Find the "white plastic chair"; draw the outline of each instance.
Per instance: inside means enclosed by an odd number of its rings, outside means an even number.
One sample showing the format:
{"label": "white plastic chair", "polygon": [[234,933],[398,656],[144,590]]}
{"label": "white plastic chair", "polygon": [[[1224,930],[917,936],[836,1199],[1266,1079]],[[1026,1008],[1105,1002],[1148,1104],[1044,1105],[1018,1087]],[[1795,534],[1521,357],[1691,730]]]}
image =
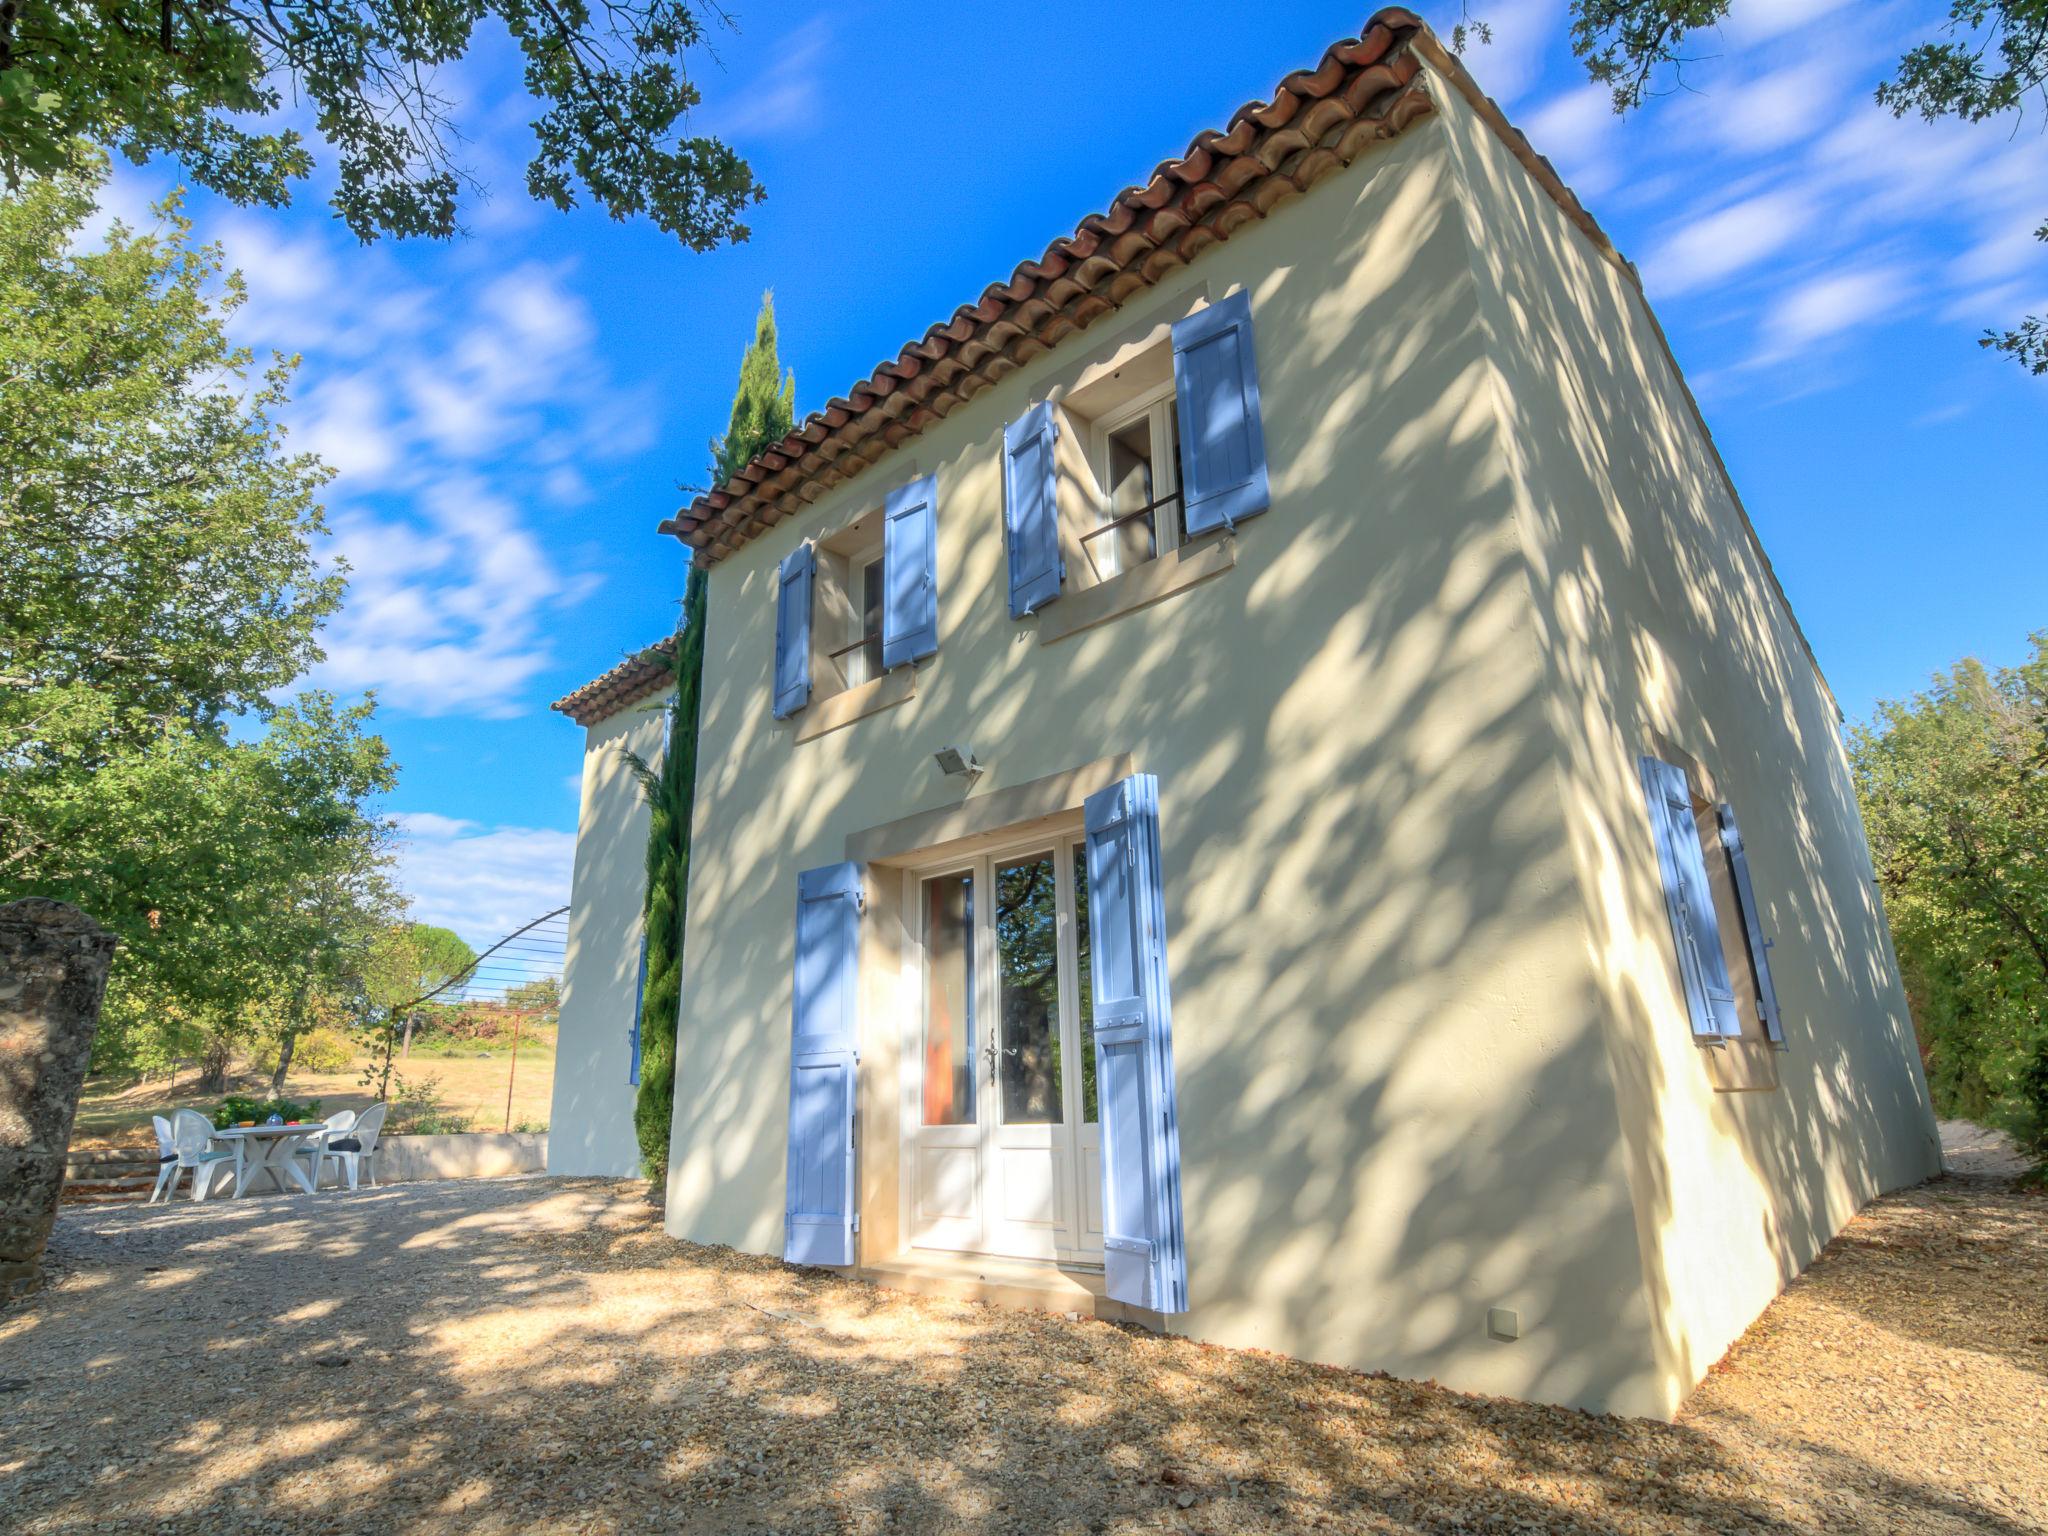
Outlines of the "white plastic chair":
{"label": "white plastic chair", "polygon": [[[243,1155],[239,1145],[216,1150],[213,1145],[214,1127],[208,1118],[190,1109],[174,1110],[171,1125],[171,1144],[176,1157],[175,1170],[193,1169],[193,1200],[202,1202],[208,1197],[215,1170],[224,1164],[232,1166],[238,1176]],[[170,1192],[174,1193],[177,1175],[174,1170]]]}
{"label": "white plastic chair", "polygon": [[[354,1123],[348,1135],[323,1141],[316,1164],[315,1183],[317,1187],[319,1171],[329,1159],[334,1160],[346,1175],[348,1188],[353,1191],[359,1187],[359,1176],[367,1175],[369,1187],[377,1188],[373,1160],[379,1135],[388,1111],[388,1105],[378,1103],[365,1110]],[[357,1144],[352,1147],[345,1144],[352,1141]]]}
{"label": "white plastic chair", "polygon": [[167,1188],[175,1182],[179,1169],[176,1151],[173,1146],[170,1122],[161,1116],[151,1116],[159,1155],[159,1169],[154,1187],[147,1203],[153,1204],[168,1199]]}
{"label": "white plastic chair", "polygon": [[295,1149],[295,1156],[311,1159],[313,1166],[313,1184],[318,1189],[322,1154],[328,1142],[344,1137],[359,1119],[356,1111],[345,1109],[325,1118],[321,1132],[309,1142]]}

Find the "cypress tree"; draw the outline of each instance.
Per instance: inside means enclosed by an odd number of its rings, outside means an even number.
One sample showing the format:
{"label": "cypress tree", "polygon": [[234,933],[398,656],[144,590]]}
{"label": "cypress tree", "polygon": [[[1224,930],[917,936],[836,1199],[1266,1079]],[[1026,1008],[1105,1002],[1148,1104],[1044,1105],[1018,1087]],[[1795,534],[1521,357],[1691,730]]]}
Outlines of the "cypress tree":
{"label": "cypress tree", "polygon": [[[640,1007],[641,1076],[633,1116],[644,1171],[654,1183],[652,1199],[662,1198],[667,1167],[678,1043],[705,616],[705,574],[694,559],[688,571],[682,612],[671,656],[674,693],[668,708],[663,752],[657,768],[628,753],[651,810],[643,917],[646,968]],[[795,380],[780,368],[772,293],[764,294],[753,341],[745,351],[727,433],[710,443],[712,486],[721,485],[762,448],[784,437],[793,427]]]}

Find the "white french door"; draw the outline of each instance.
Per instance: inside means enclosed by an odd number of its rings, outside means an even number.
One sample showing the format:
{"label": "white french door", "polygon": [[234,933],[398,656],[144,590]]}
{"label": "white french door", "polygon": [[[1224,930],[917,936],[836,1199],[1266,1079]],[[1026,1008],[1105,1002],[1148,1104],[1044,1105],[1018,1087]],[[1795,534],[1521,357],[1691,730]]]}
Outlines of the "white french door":
{"label": "white french door", "polygon": [[911,1245],[1078,1264],[1101,1263],[1101,1179],[1087,949],[1085,859],[1080,838],[1064,835],[911,871],[906,894],[915,920],[918,1009],[905,1026],[906,1140],[902,1198]]}

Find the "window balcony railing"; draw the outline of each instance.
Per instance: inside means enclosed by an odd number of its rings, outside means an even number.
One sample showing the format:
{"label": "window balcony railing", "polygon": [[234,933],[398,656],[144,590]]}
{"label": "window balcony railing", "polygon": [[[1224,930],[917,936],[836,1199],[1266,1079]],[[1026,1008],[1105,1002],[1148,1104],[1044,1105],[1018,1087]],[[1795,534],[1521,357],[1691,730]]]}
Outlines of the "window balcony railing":
{"label": "window balcony railing", "polygon": [[[1157,558],[1160,546],[1158,516],[1161,510],[1180,503],[1180,494],[1175,492],[1158,497],[1134,510],[1114,517],[1097,528],[1081,536],[1081,544],[1095,578],[1098,582],[1118,572],[1104,573],[1091,546],[1094,541],[1140,522],[1144,523],[1148,534],[1150,548],[1144,559]],[[1117,570],[1125,569],[1124,562],[1119,558]]]}

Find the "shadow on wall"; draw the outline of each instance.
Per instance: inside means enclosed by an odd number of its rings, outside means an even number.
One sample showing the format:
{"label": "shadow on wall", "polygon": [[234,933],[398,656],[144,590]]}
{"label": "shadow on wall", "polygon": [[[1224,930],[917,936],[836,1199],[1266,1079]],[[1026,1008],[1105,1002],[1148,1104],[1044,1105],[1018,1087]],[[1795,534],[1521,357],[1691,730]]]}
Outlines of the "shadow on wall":
{"label": "shadow on wall", "polygon": [[[1597,1009],[1616,1022],[1609,1043],[1642,1233],[1649,1298],[1673,1377],[1688,1387],[1736,1336],[1768,1294],[1806,1266],[1845,1220],[1876,1194],[1938,1173],[1938,1142],[1838,731],[1837,714],[1651,322],[1627,282],[1580,238],[1489,135],[1474,129],[1465,163],[1474,179],[1474,254],[1506,374],[1501,404],[1525,500],[1539,640],[1550,672],[1575,864],[1587,894]],[[1778,1092],[1710,1094],[1677,993],[1671,934],[1652,861],[1636,759],[1660,732],[1707,763],[1744,826],[1786,1031]]]}
{"label": "shadow on wall", "polygon": [[[292,1527],[382,1531],[527,1531],[614,1520],[621,1529],[964,1532],[1059,1529],[1363,1527],[1438,1528],[1481,1512],[1506,1529],[1783,1531],[1766,1489],[1707,1432],[1476,1399],[1091,1324],[893,1297],[851,1282],[661,1240],[621,1193],[592,1184],[530,1181],[519,1186],[422,1187],[361,1197],[317,1225],[271,1202],[66,1215],[55,1250],[64,1283],[0,1314],[6,1366],[27,1388],[0,1395],[0,1503],[55,1536],[107,1527],[214,1531],[251,1514]],[[1925,1530],[2013,1533],[2017,1528],[1934,1489],[1892,1479],[1888,1507]]]}
{"label": "shadow on wall", "polygon": [[[686,1029],[671,1217],[756,1251],[779,1251],[794,868],[839,858],[844,833],[871,816],[876,782],[930,784],[890,816],[936,804],[937,783],[910,778],[934,741],[971,738],[1001,772],[1051,772],[1116,752],[1159,772],[1195,1319],[1204,1335],[1574,1404],[1664,1412],[1702,1368],[1666,1313],[1684,1301],[1662,1269],[1661,1237],[1683,1211],[1666,1155],[1670,1054],[1626,1042],[1670,1030],[1638,977],[1670,963],[1637,950],[1657,907],[1647,828],[1630,784],[1654,665],[1647,615],[1629,623],[1598,589],[1561,592],[1555,566],[1536,571],[1517,524],[1519,452],[1612,485],[1603,523],[1560,513],[1535,538],[1544,557],[1594,536],[1595,571],[1643,559],[1650,540],[1676,570],[1650,598],[1696,639],[1727,652],[1752,696],[1805,698],[1786,678],[1797,654],[1766,593],[1730,556],[1693,552],[1723,532],[1700,507],[1717,490],[1668,399],[1648,400],[1564,296],[1523,312],[1521,340],[1567,396],[1567,420],[1502,402],[1442,128],[1421,124],[1351,174],[1203,258],[1212,296],[1239,279],[1254,289],[1273,509],[1241,531],[1238,570],[1145,613],[1041,650],[1032,627],[999,616],[1004,589],[998,456],[987,447],[1044,378],[1031,371],[978,399],[925,440],[962,529],[942,518],[941,649],[908,704],[784,758],[769,718],[767,646],[708,680],[695,914],[719,914],[715,969],[693,960],[692,1004],[717,1028]],[[1797,927],[1840,973],[1778,983],[1787,1008],[1849,1020],[1892,1016],[1869,898],[1850,889],[1843,789],[1822,720],[1789,716],[1776,738],[1699,736],[1727,700],[1696,700],[1694,735],[1737,784],[1776,785],[1789,749],[1840,793],[1818,799],[1807,781],[1788,792],[1805,825],[1796,874],[1813,889],[1795,904],[1789,868],[1765,900],[1780,931]],[[1760,1179],[1780,1191],[1766,1237],[1782,1273],[1791,1273],[1871,1188],[1873,1117],[1912,1111],[1903,1085],[1874,1099],[1888,1078],[1860,1068],[1841,1032],[1795,1031],[1813,1090],[1784,1094],[1785,1114],[1719,1102]],[[765,613],[770,560],[759,548],[735,556],[713,622],[749,604]],[[1509,1305],[1534,1326],[1512,1347],[1487,1339],[1486,1309]],[[1324,243],[1295,210],[1359,204]],[[1571,604],[1587,638],[1567,645],[1544,600]],[[1484,275],[1505,284],[1511,247],[1481,248]]]}
{"label": "shadow on wall", "polygon": [[[1462,228],[1445,219],[1437,150],[1418,131],[1393,147],[1365,185],[1344,246],[1297,268],[1269,225],[1231,242],[1253,286],[1262,338],[1303,337],[1304,355],[1260,357],[1275,484],[1273,511],[1241,531],[1239,569],[1163,606],[1041,651],[1032,627],[962,619],[962,604],[1002,607],[997,456],[937,447],[949,507],[989,509],[987,525],[948,542],[941,655],[921,673],[915,703],[857,726],[859,760],[806,746],[786,771],[741,784],[742,761],[771,730],[765,677],[746,667],[707,677],[706,737],[737,742],[700,805],[730,807],[692,911],[722,914],[715,979],[694,996],[745,1021],[690,1035],[689,1144],[718,1149],[699,1182],[760,1193],[758,1212],[730,1233],[745,1248],[779,1249],[786,1057],[761,1043],[786,1039],[792,865],[838,857],[832,840],[858,824],[863,773],[889,774],[955,721],[1003,767],[1060,721],[1053,770],[1121,750],[1161,772],[1182,1133],[1196,1305],[1208,1335],[1430,1376],[1452,1357],[1501,1390],[1568,1402],[1653,1404],[1637,1258],[1594,997],[1583,978],[1581,919],[1558,812],[1550,728]],[[1573,1329],[1532,1332],[1508,1356],[1484,1332],[1486,1307],[1506,1301],[1534,1322],[1576,1311]],[[743,995],[738,978],[776,978],[769,996]],[[1390,1308],[1384,1297],[1427,1292],[1429,1305]]]}

